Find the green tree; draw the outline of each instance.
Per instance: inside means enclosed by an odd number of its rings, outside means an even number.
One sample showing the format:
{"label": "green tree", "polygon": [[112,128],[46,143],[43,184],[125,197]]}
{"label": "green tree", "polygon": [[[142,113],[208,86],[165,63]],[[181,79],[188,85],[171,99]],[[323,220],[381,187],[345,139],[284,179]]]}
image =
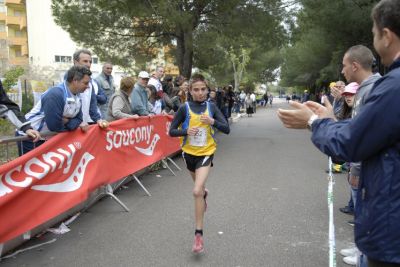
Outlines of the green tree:
{"label": "green tree", "polygon": [[243,48],[240,49],[240,54],[238,55],[231,49],[227,54],[231,62],[233,70],[234,82],[234,91],[239,91],[239,87],[240,83],[242,80],[243,76],[246,66],[249,62],[250,58],[249,57],[249,51]]}
{"label": "green tree", "polygon": [[14,86],[17,82],[19,77],[23,75],[25,71],[24,68],[20,67],[15,67],[10,69],[5,73],[4,78],[5,78],[2,82],[4,88],[6,92],[7,91]]}
{"label": "green tree", "polygon": [[224,23],[214,28],[200,28],[195,37],[195,53],[194,58],[196,66],[209,72],[219,80],[224,83],[235,83],[236,67],[232,63],[232,54],[237,59],[246,51],[247,58],[241,81],[244,84],[255,82],[265,82],[275,80],[278,73],[277,70],[281,62],[281,57],[279,51],[286,42],[286,35],[282,23],[284,16],[284,10],[281,1],[247,1],[246,3],[237,6],[232,12],[231,16],[225,18]]}
{"label": "green tree", "polygon": [[109,1],[103,0],[86,1],[74,0],[52,0],[52,9],[57,23],[71,34],[72,39],[84,45],[92,48],[101,58],[110,60],[117,64],[124,66],[129,66],[134,58],[138,65],[153,58],[158,48],[176,41],[175,57],[181,74],[190,78],[193,61],[193,37],[197,28],[201,25],[219,24],[222,16],[237,4],[240,0],[222,1],[203,0],[195,1],[172,1],[154,0],[150,1],[128,0]]}
{"label": "green tree", "polygon": [[[258,31],[256,35],[269,31],[273,40],[274,32],[280,25],[265,24],[266,20],[262,15],[268,15],[267,19],[275,22],[275,17],[281,14],[278,8],[282,0],[239,0],[219,1],[215,0],[179,1],[149,0],[145,1],[133,0],[119,0],[115,1],[99,0],[88,1],[72,0],[52,0],[52,8],[56,23],[69,32],[73,40],[92,49],[102,60],[109,60],[116,64],[123,66],[129,66],[135,60],[136,65],[141,66],[155,56],[157,49],[166,45],[171,47],[171,53],[175,54],[176,63],[182,75],[190,77],[194,60],[201,61],[203,50],[214,43],[214,39],[203,39],[208,36],[215,36],[216,32],[220,36],[239,36],[255,28],[261,29],[258,24],[265,26],[264,30]],[[232,38],[224,47],[228,48],[238,40]],[[219,51],[218,59],[223,57],[223,52]],[[207,32],[211,34],[202,35]]]}
{"label": "green tree", "polygon": [[285,86],[304,86],[310,88],[325,85],[331,81],[340,79],[341,65],[343,55],[346,50],[353,45],[362,44],[372,48],[372,41],[370,12],[372,7],[377,1],[365,0],[338,0],[336,1],[324,0],[317,1],[313,0],[299,0],[302,6],[297,15],[295,20],[290,23],[291,27],[291,39],[289,45],[282,50],[284,60],[281,69],[281,84]]}

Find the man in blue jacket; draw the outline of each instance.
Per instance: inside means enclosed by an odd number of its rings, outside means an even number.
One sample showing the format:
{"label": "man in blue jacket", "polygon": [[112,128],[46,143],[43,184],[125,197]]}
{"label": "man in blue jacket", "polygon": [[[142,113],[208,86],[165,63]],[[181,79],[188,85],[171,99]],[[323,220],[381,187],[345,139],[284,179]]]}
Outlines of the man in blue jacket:
{"label": "man in blue jacket", "polygon": [[[73,66],[66,72],[66,80],[62,83],[49,89],[42,95],[41,99],[29,113],[25,116],[35,130],[39,131],[43,131],[47,130],[57,132],[71,131],[77,129],[79,126],[85,133],[87,130],[87,124],[83,122],[82,113],[82,101],[79,95],[89,88],[90,77],[92,73],[89,69],[84,66]],[[23,141],[23,149],[22,153],[25,154],[37,146],[45,142],[40,140],[35,146],[30,140],[27,141]],[[102,128],[106,128],[109,124],[99,120],[98,125]]]}
{"label": "man in blue jacket", "polygon": [[327,116],[326,108],[314,102],[309,102],[305,104],[291,103],[295,110],[278,110],[278,116],[286,127],[299,129],[309,127],[312,131],[312,141],[322,152],[335,158],[351,162],[362,161],[355,217],[355,239],[357,246],[368,258],[368,267],[400,266],[400,110],[399,106],[400,80],[400,25],[399,21],[400,13],[400,0],[382,0],[372,10],[374,46],[384,65],[388,67],[388,73],[377,81],[366,98],[363,106],[358,111],[358,115],[351,119],[337,122]]}

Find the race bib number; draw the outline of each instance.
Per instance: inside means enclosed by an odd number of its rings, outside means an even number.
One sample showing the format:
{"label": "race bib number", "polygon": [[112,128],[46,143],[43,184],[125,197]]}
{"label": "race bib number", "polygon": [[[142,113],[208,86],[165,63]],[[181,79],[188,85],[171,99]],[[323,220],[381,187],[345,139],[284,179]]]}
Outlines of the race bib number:
{"label": "race bib number", "polygon": [[193,136],[189,136],[189,143],[191,146],[202,147],[206,146],[207,142],[207,129],[205,128],[198,128],[198,130],[197,134]]}

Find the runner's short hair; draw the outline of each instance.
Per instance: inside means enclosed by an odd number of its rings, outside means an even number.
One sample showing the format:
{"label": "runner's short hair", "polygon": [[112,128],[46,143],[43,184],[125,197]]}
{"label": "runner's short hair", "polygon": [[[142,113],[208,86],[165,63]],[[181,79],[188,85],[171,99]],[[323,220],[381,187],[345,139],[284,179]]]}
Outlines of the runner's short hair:
{"label": "runner's short hair", "polygon": [[205,83],[208,89],[208,84],[206,79],[205,78],[202,74],[194,74],[191,78],[189,82],[189,86],[190,90],[192,88],[192,84],[200,81]]}

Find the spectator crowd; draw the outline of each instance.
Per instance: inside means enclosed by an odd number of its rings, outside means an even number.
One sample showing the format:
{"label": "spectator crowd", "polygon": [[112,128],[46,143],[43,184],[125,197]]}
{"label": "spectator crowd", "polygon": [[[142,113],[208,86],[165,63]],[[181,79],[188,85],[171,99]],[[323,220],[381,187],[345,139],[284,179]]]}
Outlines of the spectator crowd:
{"label": "spectator crowd", "polygon": [[[73,65],[66,73],[62,82],[50,88],[42,94],[41,98],[31,110],[25,115],[21,113],[18,106],[8,98],[1,85],[1,117],[9,119],[17,128],[16,136],[29,135],[30,139],[18,143],[19,155],[25,154],[46,141],[41,137],[40,132],[48,131],[57,132],[72,131],[79,128],[85,133],[90,125],[95,124],[102,128],[108,127],[109,122],[126,118],[136,119],[142,116],[149,116],[161,114],[173,115],[180,106],[191,99],[189,92],[189,82],[188,77],[165,75],[163,66],[158,66],[150,73],[144,70],[140,71],[136,77],[126,76],[122,78],[118,90],[112,75],[113,64],[107,61],[103,65],[102,72],[96,77],[92,77],[91,67],[92,63],[92,53],[86,49],[80,49],[73,54]],[[213,102],[222,113],[227,121],[232,116],[232,112],[238,113],[250,103],[252,109],[251,113],[255,112],[256,102],[254,94],[247,94],[234,92],[233,87],[229,85],[221,88],[209,88],[208,101]]]}

